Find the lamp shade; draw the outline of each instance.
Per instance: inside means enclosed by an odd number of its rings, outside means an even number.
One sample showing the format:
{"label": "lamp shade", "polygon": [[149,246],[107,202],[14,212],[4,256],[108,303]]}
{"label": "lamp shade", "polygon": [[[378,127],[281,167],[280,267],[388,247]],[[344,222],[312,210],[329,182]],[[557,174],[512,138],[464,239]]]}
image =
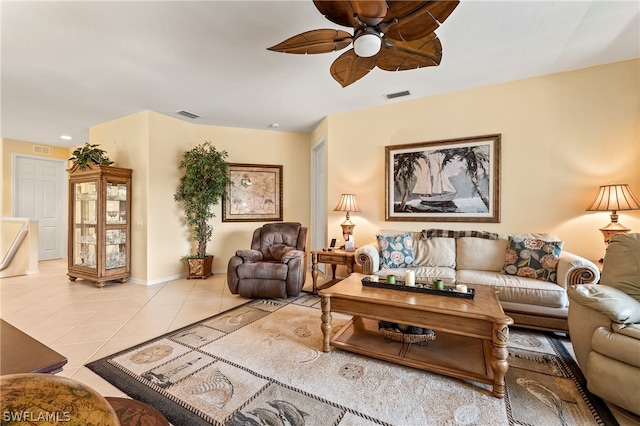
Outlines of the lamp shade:
{"label": "lamp shade", "polygon": [[613,184],[600,186],[598,194],[592,203],[587,207],[586,211],[611,211],[640,210],[640,202],[632,193],[627,184]]}
{"label": "lamp shade", "polygon": [[356,203],[356,199],[354,194],[342,194],[340,200],[338,204],[334,209],[334,211],[355,212],[359,212],[361,211],[358,207]]}

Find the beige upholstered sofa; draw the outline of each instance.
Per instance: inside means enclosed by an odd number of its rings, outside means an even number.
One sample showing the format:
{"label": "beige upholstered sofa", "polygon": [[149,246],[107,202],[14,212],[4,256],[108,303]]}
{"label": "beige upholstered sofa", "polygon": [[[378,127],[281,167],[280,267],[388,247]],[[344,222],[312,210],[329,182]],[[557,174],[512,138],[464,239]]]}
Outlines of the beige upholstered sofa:
{"label": "beige upholstered sofa", "polygon": [[576,285],[569,289],[570,305],[568,318],[572,344],[578,363],[586,378],[588,389],[605,400],[640,416],[640,234],[619,234],[612,238],[606,252],[600,285]]}
{"label": "beige upholstered sofa", "polygon": [[377,241],[361,247],[357,250],[356,259],[364,274],[375,274],[381,276],[392,274],[402,280],[408,267],[415,268],[417,279],[431,280],[435,278],[443,278],[445,285],[464,284],[468,287],[489,286],[496,289],[505,313],[513,318],[515,325],[535,329],[568,332],[568,302],[567,289],[571,284],[594,283],[599,280],[599,268],[590,261],[561,249],[562,245],[555,236],[544,234],[513,236],[474,231],[451,231],[435,229],[429,229],[419,232],[381,231]]}

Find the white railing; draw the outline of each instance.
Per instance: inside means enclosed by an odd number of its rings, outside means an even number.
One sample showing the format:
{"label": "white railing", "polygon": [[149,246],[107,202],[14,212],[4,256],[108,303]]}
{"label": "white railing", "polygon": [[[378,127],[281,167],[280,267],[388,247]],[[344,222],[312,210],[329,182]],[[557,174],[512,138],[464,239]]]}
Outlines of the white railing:
{"label": "white railing", "polygon": [[22,224],[17,234],[3,259],[2,263],[0,266],[0,271],[6,269],[10,264],[23,241],[28,233],[28,227],[24,224]]}

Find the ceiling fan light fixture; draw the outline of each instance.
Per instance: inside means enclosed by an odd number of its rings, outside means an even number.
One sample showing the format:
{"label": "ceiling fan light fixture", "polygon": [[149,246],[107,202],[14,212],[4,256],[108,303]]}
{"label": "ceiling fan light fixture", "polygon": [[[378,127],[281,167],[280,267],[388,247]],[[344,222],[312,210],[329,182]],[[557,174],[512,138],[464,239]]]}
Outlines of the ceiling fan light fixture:
{"label": "ceiling fan light fixture", "polygon": [[353,45],[354,50],[357,56],[362,57],[371,57],[377,54],[380,50],[382,41],[379,33],[372,29],[367,28],[354,40]]}
{"label": "ceiling fan light fixture", "polygon": [[344,88],[359,80],[375,68],[391,72],[408,70],[439,65],[442,57],[442,45],[435,32],[459,4],[460,0],[407,1],[371,0],[313,0],[314,5],[324,17],[335,24],[353,29],[353,33],[335,29],[318,29],[303,32],[267,49],[271,51],[296,54],[309,54],[330,53],[351,47],[333,61],[330,68],[330,75]]}

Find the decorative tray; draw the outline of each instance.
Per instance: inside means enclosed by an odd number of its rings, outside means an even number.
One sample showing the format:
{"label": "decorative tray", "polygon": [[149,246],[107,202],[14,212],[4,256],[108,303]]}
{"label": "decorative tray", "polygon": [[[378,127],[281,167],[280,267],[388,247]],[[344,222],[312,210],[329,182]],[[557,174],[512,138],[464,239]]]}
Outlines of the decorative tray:
{"label": "decorative tray", "polygon": [[416,286],[405,286],[402,281],[396,281],[396,284],[390,284],[384,279],[380,278],[378,282],[374,282],[369,279],[369,276],[361,279],[363,285],[365,286],[388,289],[405,291],[418,293],[438,295],[449,297],[469,299],[474,299],[475,291],[473,288],[468,288],[466,293],[461,292],[457,292],[455,286],[444,286],[444,289],[440,290],[433,288],[431,284],[416,283]]}

